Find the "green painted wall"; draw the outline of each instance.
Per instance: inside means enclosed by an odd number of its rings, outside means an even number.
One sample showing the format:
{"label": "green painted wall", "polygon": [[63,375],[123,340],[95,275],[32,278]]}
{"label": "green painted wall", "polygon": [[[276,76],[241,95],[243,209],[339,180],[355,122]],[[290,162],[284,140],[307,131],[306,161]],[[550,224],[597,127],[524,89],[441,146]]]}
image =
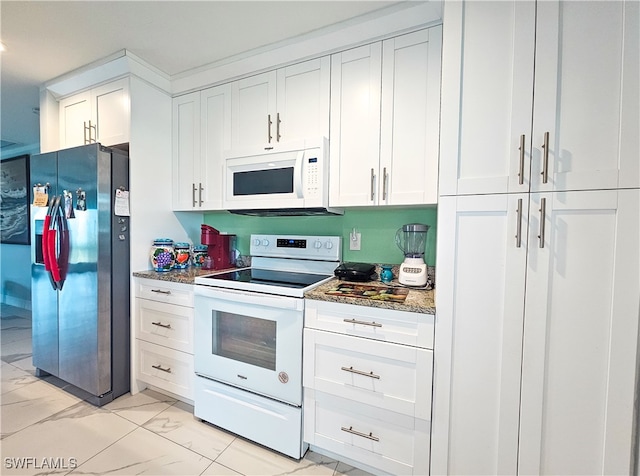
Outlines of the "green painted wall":
{"label": "green painted wall", "polygon": [[[346,209],[343,216],[281,217],[253,217],[234,215],[227,212],[211,212],[204,215],[204,222],[220,231],[237,235],[237,247],[242,255],[248,255],[250,246],[250,234],[339,235],[343,240],[343,261],[398,264],[403,261],[403,255],[396,245],[394,239],[396,230],[406,223],[422,223],[430,226],[427,239],[427,247],[425,259],[428,265],[435,266],[436,234],[436,207],[414,208],[391,208]],[[361,251],[349,251],[348,239],[354,226],[362,234]]]}

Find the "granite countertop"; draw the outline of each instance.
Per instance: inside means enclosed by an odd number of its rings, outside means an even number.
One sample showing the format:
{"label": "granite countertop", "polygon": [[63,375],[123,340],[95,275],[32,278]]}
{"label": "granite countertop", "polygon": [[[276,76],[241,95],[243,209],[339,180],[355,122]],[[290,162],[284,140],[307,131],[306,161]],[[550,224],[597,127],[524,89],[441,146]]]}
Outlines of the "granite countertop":
{"label": "granite countertop", "polygon": [[[195,278],[196,277],[225,271],[225,269],[213,270],[215,269],[204,269],[200,267],[191,266],[184,269],[174,269],[170,271],[160,272],[153,270],[136,271],[132,273],[134,277],[159,280],[187,284],[194,284]],[[229,268],[233,270],[238,268]]]}
{"label": "granite countertop", "polygon": [[[396,278],[386,285],[378,281],[373,281],[358,283],[341,280],[336,277],[306,293],[304,297],[309,299],[350,304],[428,314],[435,314],[435,291],[409,288],[399,285]],[[194,285],[195,277],[224,271],[226,269],[214,270],[191,266],[185,269],[176,269],[166,272],[158,272],[154,270],[146,270],[133,272],[133,277],[159,280]],[[374,299],[363,297],[351,297],[346,295],[326,294],[337,289],[341,285],[374,287],[378,290],[400,289],[409,291],[403,302],[392,302],[388,300]]]}
{"label": "granite countertop", "polygon": [[[305,293],[305,298],[308,299],[341,303],[396,310],[422,313],[427,314],[435,314],[435,291],[418,289],[408,288],[399,284],[396,279],[385,285],[379,281],[359,282],[351,282],[333,278],[333,279]],[[335,290],[341,287],[350,286],[356,288],[359,286],[370,287],[388,292],[392,290],[406,290],[409,292],[403,302],[394,302],[389,300],[375,299],[364,297],[351,297],[347,295],[338,295]]]}

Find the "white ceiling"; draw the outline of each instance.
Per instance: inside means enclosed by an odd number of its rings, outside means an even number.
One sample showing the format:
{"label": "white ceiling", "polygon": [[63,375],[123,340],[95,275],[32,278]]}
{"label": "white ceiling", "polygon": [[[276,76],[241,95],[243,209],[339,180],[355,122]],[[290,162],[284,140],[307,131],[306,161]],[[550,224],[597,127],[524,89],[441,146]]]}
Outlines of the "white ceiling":
{"label": "white ceiling", "polygon": [[1,86],[0,91],[0,139],[20,144],[39,143],[39,116],[32,110],[39,107],[38,88],[42,83],[123,49],[127,50],[171,76],[254,49],[286,40],[403,2],[378,0],[330,1],[300,0],[278,1],[155,1],[15,1],[1,0],[0,5],[0,38],[7,50],[0,55]]}

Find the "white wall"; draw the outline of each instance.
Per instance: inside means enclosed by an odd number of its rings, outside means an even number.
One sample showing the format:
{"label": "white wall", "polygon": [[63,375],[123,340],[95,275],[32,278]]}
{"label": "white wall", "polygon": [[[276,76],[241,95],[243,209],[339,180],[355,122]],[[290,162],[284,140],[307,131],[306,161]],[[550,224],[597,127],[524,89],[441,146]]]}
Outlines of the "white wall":
{"label": "white wall", "polygon": [[[2,303],[8,304],[28,309],[30,309],[31,293],[31,269],[30,246],[26,245],[4,244],[0,244],[0,297]],[[39,144],[32,144],[1,152],[3,159],[25,154],[33,155],[39,153]]]}

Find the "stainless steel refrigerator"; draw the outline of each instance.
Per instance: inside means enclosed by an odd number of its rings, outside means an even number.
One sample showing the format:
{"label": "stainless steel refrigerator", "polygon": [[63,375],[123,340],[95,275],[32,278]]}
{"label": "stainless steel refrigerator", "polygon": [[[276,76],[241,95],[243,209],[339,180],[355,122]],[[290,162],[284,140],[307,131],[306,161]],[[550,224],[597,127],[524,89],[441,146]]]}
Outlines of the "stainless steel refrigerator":
{"label": "stainless steel refrigerator", "polygon": [[100,407],[130,390],[129,219],[126,206],[116,207],[127,203],[122,192],[129,192],[128,153],[92,144],[55,152],[32,156],[30,160],[32,247],[31,251],[33,364],[38,376],[53,375],[69,384],[61,387]]}

